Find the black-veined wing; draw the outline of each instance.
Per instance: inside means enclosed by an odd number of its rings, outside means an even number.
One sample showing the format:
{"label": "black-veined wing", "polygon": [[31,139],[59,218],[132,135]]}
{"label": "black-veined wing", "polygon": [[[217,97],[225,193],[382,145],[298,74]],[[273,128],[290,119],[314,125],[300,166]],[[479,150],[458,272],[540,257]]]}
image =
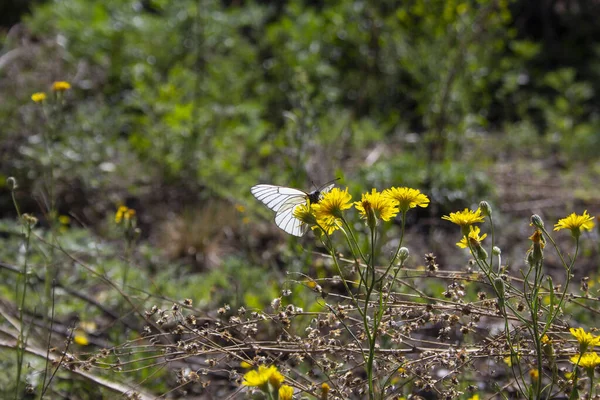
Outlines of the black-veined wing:
{"label": "black-veined wing", "polygon": [[292,199],[298,199],[303,200],[296,204],[299,204],[308,198],[308,194],[303,191],[296,189],[287,187],[264,184],[260,184],[252,187],[251,192],[257,199],[264,203],[267,207],[276,212],[288,201]]}
{"label": "black-veined wing", "polygon": [[310,193],[307,193],[301,190],[287,187],[273,185],[263,184],[256,185],[251,188],[251,193],[259,200],[276,213],[275,221],[276,225],[287,233],[297,236],[303,236],[307,230],[307,226],[301,221],[294,217],[293,213],[296,207],[301,204],[305,204],[309,199],[311,203],[318,203],[323,195],[332,189],[336,185],[333,183],[329,183],[321,188]]}
{"label": "black-veined wing", "polygon": [[299,237],[304,235],[309,227],[293,215],[294,211],[298,205],[305,204],[307,200],[306,198],[292,197],[280,207],[276,214],[275,219],[276,225],[287,233]]}

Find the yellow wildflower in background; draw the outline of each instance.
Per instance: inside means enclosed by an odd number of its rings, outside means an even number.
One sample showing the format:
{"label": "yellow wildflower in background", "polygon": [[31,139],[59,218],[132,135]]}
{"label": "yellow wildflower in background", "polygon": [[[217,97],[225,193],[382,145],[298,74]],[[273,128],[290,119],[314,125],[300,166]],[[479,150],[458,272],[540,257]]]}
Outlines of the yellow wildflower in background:
{"label": "yellow wildflower in background", "polygon": [[586,353],[582,355],[578,354],[570,358],[571,362],[585,369],[589,370],[593,370],[596,366],[600,365],[600,356],[595,352],[591,353]]}
{"label": "yellow wildflower in background", "polygon": [[71,89],[71,84],[65,81],[57,81],[53,83],[52,87],[52,91],[59,92],[65,91]]}
{"label": "yellow wildflower in background", "polygon": [[591,230],[594,226],[594,218],[587,213],[586,209],[582,215],[577,215],[573,213],[566,217],[559,220],[557,224],[555,224],[554,228],[554,232],[563,229],[569,229],[574,237],[577,238],[581,235],[581,229]]}
{"label": "yellow wildflower in background", "polygon": [[116,224],[120,224],[123,220],[128,221],[132,220],[135,216],[136,215],[136,211],[125,206],[120,206],[117,211],[115,215],[115,222]]}
{"label": "yellow wildflower in background", "polygon": [[244,360],[240,362],[240,367],[245,369],[249,369],[253,367],[253,364],[247,361]]}
{"label": "yellow wildflower in background", "polygon": [[375,213],[375,216],[385,221],[388,221],[395,216],[396,216],[399,210],[396,208],[397,202],[391,198],[380,193],[375,189],[373,188],[371,192],[362,194],[361,201],[354,203],[355,207],[359,212],[362,218],[368,218],[369,208]]}
{"label": "yellow wildflower in background", "polygon": [[328,394],[330,390],[330,386],[325,382],[321,385],[321,396],[320,400],[327,400],[328,398]]}
{"label": "yellow wildflower in background", "polygon": [[294,391],[293,388],[287,385],[282,385],[279,389],[278,393],[279,395],[279,399],[282,400],[292,400]]}
{"label": "yellow wildflower in background", "polygon": [[323,196],[319,203],[314,205],[316,214],[318,220],[324,220],[341,219],[343,216],[343,211],[352,207],[350,202],[352,197],[348,192],[347,188],[343,191],[338,188],[333,188],[332,190],[323,195]]}
{"label": "yellow wildflower in background", "polygon": [[539,373],[538,369],[530,369],[529,371],[529,375],[532,382],[537,382],[539,378]]}
{"label": "yellow wildflower in background", "polygon": [[83,346],[85,346],[89,344],[89,340],[85,331],[81,329],[77,329],[79,330],[76,330],[74,335],[73,337],[73,341],[77,344]]}
{"label": "yellow wildflower in background", "polygon": [[43,92],[39,92],[32,94],[31,99],[31,100],[37,103],[43,102],[47,97],[47,95]]}
{"label": "yellow wildflower in background", "polygon": [[584,353],[591,346],[596,346],[600,345],[600,337],[597,337],[590,333],[585,332],[583,328],[570,328],[570,333],[576,338],[579,343],[580,347],[580,353]]}
{"label": "yellow wildflower in background", "polygon": [[250,371],[244,375],[243,386],[260,387],[265,387],[269,383],[271,376],[275,373],[280,375],[275,366],[266,367],[262,365],[258,367],[258,370],[254,370]]}
{"label": "yellow wildflower in background", "polygon": [[428,197],[419,191],[421,190],[404,187],[397,188],[393,187],[383,191],[384,196],[388,197],[398,202],[398,206],[401,212],[407,212],[410,208],[421,207],[426,208],[430,201]]}
{"label": "yellow wildflower in background", "polygon": [[269,367],[273,369],[269,377],[269,382],[273,388],[278,389],[280,388],[285,379],[285,377],[279,372],[275,366],[273,366]]}
{"label": "yellow wildflower in background", "polygon": [[[468,238],[471,242],[475,241],[475,244],[478,244],[487,237],[487,234],[483,234],[482,236],[479,236],[480,232],[480,228],[477,226],[469,226],[470,232],[469,230]],[[468,248],[467,237],[465,236],[464,235],[460,242],[456,243],[457,246],[461,248]]]}

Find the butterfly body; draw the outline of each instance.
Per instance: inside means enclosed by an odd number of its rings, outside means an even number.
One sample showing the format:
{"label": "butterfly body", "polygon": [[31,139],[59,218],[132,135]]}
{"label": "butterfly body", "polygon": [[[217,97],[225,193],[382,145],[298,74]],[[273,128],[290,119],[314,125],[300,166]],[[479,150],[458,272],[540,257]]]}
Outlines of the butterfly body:
{"label": "butterfly body", "polygon": [[319,202],[323,194],[329,191],[335,185],[330,183],[321,188],[309,193],[305,192],[301,190],[287,187],[265,184],[254,185],[251,189],[251,193],[259,200],[269,208],[276,212],[275,221],[277,226],[286,232],[295,236],[303,236],[306,232],[308,228],[305,224],[294,216],[294,211],[297,206],[309,202],[313,204]]}

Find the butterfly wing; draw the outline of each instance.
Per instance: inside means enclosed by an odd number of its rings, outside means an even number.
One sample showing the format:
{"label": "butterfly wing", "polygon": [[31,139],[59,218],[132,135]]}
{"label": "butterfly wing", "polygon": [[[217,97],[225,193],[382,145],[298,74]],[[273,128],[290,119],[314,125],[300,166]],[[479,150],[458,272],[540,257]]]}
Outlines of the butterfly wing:
{"label": "butterfly wing", "polygon": [[295,205],[299,204],[307,199],[307,194],[301,190],[280,186],[264,184],[259,184],[251,188],[251,193],[259,200],[264,203],[267,207],[276,212],[280,210],[285,203],[291,200],[298,201]]}
{"label": "butterfly wing", "polygon": [[276,225],[287,233],[299,237],[304,235],[307,230],[307,226],[293,215],[293,213],[296,207],[301,204],[305,204],[307,198],[296,197],[292,197],[279,208],[275,217],[275,221]]}

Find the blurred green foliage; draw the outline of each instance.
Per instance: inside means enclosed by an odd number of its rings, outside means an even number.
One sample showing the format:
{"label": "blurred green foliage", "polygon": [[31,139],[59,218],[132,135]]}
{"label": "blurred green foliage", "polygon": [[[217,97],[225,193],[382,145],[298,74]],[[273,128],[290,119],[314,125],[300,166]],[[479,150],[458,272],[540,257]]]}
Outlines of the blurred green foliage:
{"label": "blurred green foliage", "polygon": [[[187,187],[191,192],[206,188],[201,197],[236,197],[255,180],[302,186],[311,180],[326,180],[352,159],[354,170],[375,184],[383,180],[429,187],[437,193],[463,191],[462,200],[482,188],[473,185],[463,187],[447,168],[434,168],[462,156],[470,132],[499,132],[518,141],[522,126],[534,127],[546,142],[565,151],[591,157],[598,151],[598,121],[592,70],[560,65],[553,69],[537,68],[547,57],[545,43],[533,41],[531,32],[516,25],[524,6],[504,0],[422,0],[370,3],[363,1],[308,2],[297,0],[282,2],[161,1],[98,1],[68,0],[36,5],[26,25],[36,37],[55,38],[65,74],[54,78],[73,80],[76,88],[70,99],[69,120],[57,127],[57,153],[66,154],[57,169],[70,172],[65,180],[102,189],[120,183],[119,190],[127,192],[144,182],[161,181],[172,187]],[[29,143],[20,148],[29,161],[7,162],[9,171],[29,167],[28,178],[34,180],[43,166],[42,145],[35,151]],[[366,150],[377,144],[392,143],[392,148],[367,166],[360,162]],[[4,116],[20,105],[7,102],[0,111]],[[105,167],[105,173],[97,175],[97,165]],[[39,119],[20,123],[37,126]],[[566,9],[559,17],[573,18]],[[406,163],[396,160],[399,156],[412,160]],[[440,187],[441,183],[460,186]]]}

